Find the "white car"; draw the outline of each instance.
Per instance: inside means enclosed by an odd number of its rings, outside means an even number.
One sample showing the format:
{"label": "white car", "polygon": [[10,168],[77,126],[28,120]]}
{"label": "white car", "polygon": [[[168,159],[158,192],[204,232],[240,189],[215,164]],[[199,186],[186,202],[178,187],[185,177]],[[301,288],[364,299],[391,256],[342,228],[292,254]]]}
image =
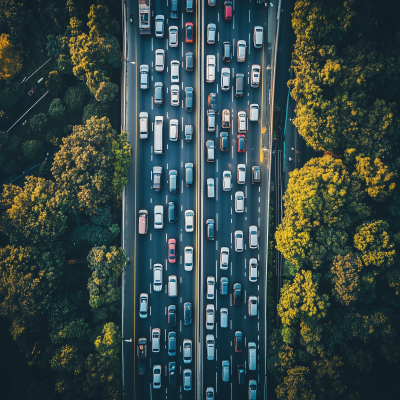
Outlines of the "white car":
{"label": "white car", "polygon": [[243,213],[244,211],[244,193],[241,191],[239,191],[235,193],[235,212],[239,213]]}
{"label": "white car", "polygon": [[155,206],[154,207],[154,229],[162,229],[163,227],[163,206],[161,205],[157,205]]}
{"label": "white car", "polygon": [[154,264],[153,269],[153,290],[157,292],[159,292],[162,290],[163,282],[162,274],[163,268],[162,264]]}
{"label": "white car", "polygon": [[227,328],[228,326],[228,309],[226,308],[221,308],[220,311],[220,327],[223,328]]}
{"label": "white car", "polygon": [[161,387],[161,377],[162,369],[161,365],[154,365],[153,370],[153,389],[160,389]]}
{"label": "white car", "polygon": [[254,249],[258,248],[258,231],[257,226],[253,225],[252,224],[249,228],[249,245],[250,249]]}
{"label": "white car", "polygon": [[245,181],[246,169],[246,165],[244,164],[238,164],[237,167],[237,183],[240,184],[245,184],[246,180]]}
{"label": "white car", "polygon": [[179,83],[179,70],[180,64],[178,60],[172,60],[170,64],[171,70],[171,83]]}
{"label": "white car", "polygon": [[214,304],[208,304],[206,307],[206,329],[208,330],[212,330],[214,327],[214,320],[215,308]]}
{"label": "white car", "polygon": [[191,271],[193,268],[193,247],[189,246],[185,246],[184,251],[184,267],[185,271]]}
{"label": "white car", "polygon": [[214,178],[208,178],[207,181],[207,197],[210,198],[214,198],[215,196],[215,191]]}
{"label": "white car", "polygon": [[230,68],[223,67],[221,71],[221,90],[224,91],[228,91],[230,88]]}
{"label": "white car", "polygon": [[251,87],[254,88],[258,88],[260,83],[261,69],[260,65],[256,64],[253,64],[251,70]]}
{"label": "white car", "polygon": [[239,111],[238,114],[238,133],[246,133],[247,129],[246,112],[244,111]]}
{"label": "white car", "polygon": [[244,244],[243,235],[243,231],[239,230],[238,230],[234,232],[235,242],[235,251],[238,252],[242,252],[243,250]]}
{"label": "white car", "polygon": [[209,82],[214,82],[215,80],[215,72],[216,62],[215,55],[207,55],[206,62],[206,81]]}
{"label": "white car", "polygon": [[173,26],[169,27],[169,47],[178,47],[178,27],[176,26]]}
{"label": "white car", "polygon": [[229,248],[227,247],[221,247],[220,252],[220,269],[225,270],[229,269],[228,268],[229,260]]}
{"label": "white car", "polygon": [[211,23],[207,25],[207,43],[210,44],[215,44],[216,38],[216,24]]}
{"label": "white car", "polygon": [[155,36],[158,38],[162,38],[164,35],[164,16],[162,15],[157,15],[155,18]]}
{"label": "white car", "polygon": [[247,48],[246,41],[244,40],[239,40],[237,43],[237,61],[240,62],[244,62],[246,58],[246,46]]}
{"label": "white car", "polygon": [[258,263],[256,258],[251,258],[249,261],[249,281],[252,282],[256,282],[258,278]]}
{"label": "white car", "polygon": [[262,48],[263,44],[263,27],[261,26],[256,26],[254,27],[253,36],[253,43],[255,48]]}
{"label": "white car", "polygon": [[179,106],[180,102],[179,93],[180,95],[180,90],[179,85],[172,85],[170,90],[171,100],[171,105],[174,106]]}
{"label": "white car", "polygon": [[231,183],[232,173],[229,171],[223,171],[223,180],[222,178],[223,186],[223,191],[230,191],[231,189]]}
{"label": "white car", "polygon": [[178,119],[172,119],[170,120],[169,133],[169,137],[171,141],[177,141],[178,139]]}
{"label": "white car", "polygon": [[192,340],[188,339],[184,339],[183,342],[183,360],[185,364],[193,362],[192,361]]}
{"label": "white car", "polygon": [[140,305],[139,314],[140,318],[147,318],[148,314],[148,294],[146,293],[141,293],[139,297],[140,301]]}
{"label": "white car", "polygon": [[192,210],[186,210],[185,213],[185,231],[188,232],[193,232],[194,230],[194,211]]}
{"label": "white car", "polygon": [[164,71],[165,55],[165,51],[162,49],[157,49],[155,52],[155,70],[158,72],[162,72]]}
{"label": "white car", "polygon": [[215,289],[215,278],[212,276],[208,276],[207,279],[207,296],[206,294],[207,299],[214,299]]}

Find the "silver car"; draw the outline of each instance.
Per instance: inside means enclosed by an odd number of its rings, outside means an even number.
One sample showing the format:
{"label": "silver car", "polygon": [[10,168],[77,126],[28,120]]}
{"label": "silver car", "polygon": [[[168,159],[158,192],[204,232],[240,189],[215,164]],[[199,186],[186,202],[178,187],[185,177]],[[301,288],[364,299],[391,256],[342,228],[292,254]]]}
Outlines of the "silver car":
{"label": "silver car", "polygon": [[161,365],[154,365],[153,370],[153,389],[160,389],[161,387],[161,375],[162,369]]}
{"label": "silver car", "polygon": [[185,213],[185,231],[188,232],[193,232],[194,228],[194,211],[192,210],[186,210]]}
{"label": "silver car", "polygon": [[162,38],[164,35],[164,16],[162,15],[157,15],[155,18],[155,36],[158,38]]}
{"label": "silver car", "polygon": [[153,269],[153,290],[157,292],[160,292],[162,289],[163,283],[163,279],[162,275],[163,269],[162,264],[154,264]]}
{"label": "silver car", "polygon": [[235,193],[235,212],[239,213],[243,213],[244,211],[244,193],[241,191],[239,191]]}
{"label": "silver car", "polygon": [[160,72],[164,71],[165,57],[165,51],[162,49],[157,49],[155,52],[155,71]]}
{"label": "silver car", "polygon": [[183,342],[183,360],[185,364],[193,362],[192,361],[192,341],[189,339],[184,339]]}
{"label": "silver car", "polygon": [[171,83],[179,83],[179,68],[180,64],[178,60],[174,60],[170,62],[171,70]]}
{"label": "silver car", "polygon": [[229,260],[229,248],[227,247],[221,247],[220,252],[220,269],[225,270],[229,269],[228,268]]}
{"label": "silver car", "polygon": [[140,297],[140,305],[139,314],[140,318],[147,318],[148,314],[148,294],[146,293],[141,293],[139,297]]}
{"label": "silver car", "polygon": [[254,47],[257,48],[262,48],[263,44],[263,27],[259,26],[255,26],[254,28],[253,35],[253,39]]}
{"label": "silver car", "polygon": [[237,183],[240,184],[245,184],[246,164],[238,164],[237,167]]}
{"label": "silver car", "polygon": [[153,328],[152,331],[152,352],[160,352],[161,331],[160,328]]}
{"label": "silver car", "polygon": [[220,327],[223,328],[227,328],[228,326],[228,309],[226,308],[221,308],[220,311]]}
{"label": "silver car", "polygon": [[173,26],[169,27],[169,47],[178,47],[178,27],[176,26]]}
{"label": "silver car", "polygon": [[223,171],[223,180],[222,178],[223,184],[223,191],[230,191],[231,189],[231,183],[232,173],[229,171]]}
{"label": "silver car", "polygon": [[207,25],[207,43],[210,44],[215,44],[216,38],[216,25],[212,23],[211,23]]}
{"label": "silver car", "polygon": [[214,304],[208,304],[206,307],[206,329],[208,330],[212,330],[214,327],[214,320],[215,308]]}
{"label": "silver car", "polygon": [[179,96],[180,92],[179,85],[172,85],[171,88],[170,92],[171,96],[171,105],[174,106],[179,106],[180,102]]}
{"label": "silver car", "polygon": [[178,139],[178,119],[172,119],[170,120],[169,133],[169,137],[171,141],[177,141]]}
{"label": "silver car", "polygon": [[215,191],[214,178],[208,178],[207,181],[207,197],[210,198],[214,198],[215,196]]}
{"label": "silver car", "polygon": [[206,337],[206,346],[207,356],[207,360],[214,360],[215,344],[215,342],[214,335],[210,334],[209,333]]}
{"label": "silver car", "polygon": [[149,66],[146,64],[144,64],[140,66],[140,89],[142,89],[144,90],[149,88]]}
{"label": "silver car", "polygon": [[221,73],[221,90],[224,91],[228,91],[230,88],[230,69],[225,67],[226,68],[222,68]]}
{"label": "silver car", "polygon": [[256,282],[258,278],[258,263],[256,258],[251,258],[249,261],[249,281],[252,282]]}
{"label": "silver car", "polygon": [[244,62],[246,58],[246,46],[247,48],[246,41],[244,40],[239,40],[237,43],[237,61],[240,62]]}
{"label": "silver car", "polygon": [[212,276],[208,276],[207,279],[207,296],[206,294],[207,299],[214,299],[215,287],[215,278]]}
{"label": "silver car", "polygon": [[253,64],[251,70],[251,87],[254,88],[258,88],[260,83],[261,68],[260,65],[256,64]]}
{"label": "silver car", "polygon": [[244,243],[243,236],[243,232],[244,231],[238,230],[234,232],[235,242],[235,251],[237,252],[241,252],[243,251]]}
{"label": "silver car", "polygon": [[154,229],[162,229],[163,227],[163,206],[161,205],[157,205],[155,206],[154,207]]}

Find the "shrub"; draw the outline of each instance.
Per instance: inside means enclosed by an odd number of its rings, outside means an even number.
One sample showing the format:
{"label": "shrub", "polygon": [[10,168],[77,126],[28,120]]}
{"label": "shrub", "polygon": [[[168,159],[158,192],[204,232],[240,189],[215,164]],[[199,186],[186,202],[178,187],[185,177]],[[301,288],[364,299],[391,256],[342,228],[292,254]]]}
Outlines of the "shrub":
{"label": "shrub", "polygon": [[85,124],[87,120],[88,120],[92,117],[96,117],[101,118],[105,116],[107,117],[107,114],[103,107],[98,102],[94,100],[87,104],[83,110],[82,123]]}
{"label": "shrub", "polygon": [[22,140],[20,137],[13,135],[8,138],[8,147],[10,151],[15,151],[15,152],[19,150]]}
{"label": "shrub", "polygon": [[21,167],[19,163],[15,161],[12,161],[10,162],[4,166],[3,170],[6,175],[12,175],[16,173],[20,170]]}
{"label": "shrub", "polygon": [[65,115],[65,108],[62,103],[60,99],[54,99],[50,105],[48,112],[50,117],[56,119],[62,119]]}
{"label": "shrub", "polygon": [[78,85],[74,86],[67,89],[64,97],[64,101],[67,106],[69,110],[76,111],[81,111],[84,105],[86,93],[86,90],[82,87]]}
{"label": "shrub", "polygon": [[22,146],[22,150],[25,156],[32,161],[37,161],[43,158],[44,158],[46,151],[45,153],[45,148],[43,142],[39,140],[29,140],[24,142]]}
{"label": "shrub", "polygon": [[32,130],[37,131],[42,131],[46,125],[48,121],[47,115],[43,113],[39,113],[31,118],[29,122],[32,129]]}

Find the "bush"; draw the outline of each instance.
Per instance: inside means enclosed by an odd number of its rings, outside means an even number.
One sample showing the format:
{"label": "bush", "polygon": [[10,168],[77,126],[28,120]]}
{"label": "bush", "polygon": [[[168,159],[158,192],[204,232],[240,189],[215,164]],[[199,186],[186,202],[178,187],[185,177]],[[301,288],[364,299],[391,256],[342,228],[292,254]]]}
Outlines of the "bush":
{"label": "bush", "polygon": [[67,89],[64,97],[64,101],[70,111],[81,111],[84,105],[86,94],[86,90],[82,87],[78,85],[74,86]]}
{"label": "bush", "polygon": [[50,105],[48,112],[50,117],[56,119],[62,119],[65,115],[65,108],[62,103],[60,99],[54,99]]}
{"label": "bush", "polygon": [[60,75],[59,75],[57,71],[51,71],[48,76],[48,78],[46,82],[45,82],[47,89],[51,94],[56,95],[60,94],[63,90],[64,86],[64,83]]}
{"label": "bush", "polygon": [[26,157],[32,161],[37,161],[43,158],[44,158],[46,151],[45,153],[45,148],[43,142],[39,140],[28,140],[23,143],[22,148],[23,153]]}
{"label": "bush", "polygon": [[42,131],[46,125],[48,121],[47,115],[43,113],[39,113],[30,119],[30,125],[33,131]]}
{"label": "bush", "polygon": [[8,147],[10,151],[15,151],[15,152],[19,150],[22,140],[20,137],[13,135],[8,138]]}
{"label": "bush", "polygon": [[87,120],[88,120],[92,117],[96,117],[101,118],[105,116],[107,117],[107,114],[103,107],[96,101],[91,101],[91,102],[87,104],[83,110],[82,123],[85,124]]}
{"label": "bush", "polygon": [[4,166],[3,170],[6,175],[12,175],[18,172],[21,168],[21,167],[19,163],[15,161],[11,161],[11,162]]}

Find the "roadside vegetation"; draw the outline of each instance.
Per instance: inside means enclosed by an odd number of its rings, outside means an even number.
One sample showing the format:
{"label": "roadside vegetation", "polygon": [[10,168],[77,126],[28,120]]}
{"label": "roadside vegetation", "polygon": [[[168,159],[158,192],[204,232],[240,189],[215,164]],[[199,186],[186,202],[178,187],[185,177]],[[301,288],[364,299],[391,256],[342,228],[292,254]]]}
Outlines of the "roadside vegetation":
{"label": "roadside vegetation", "polygon": [[[27,176],[24,183],[4,185],[0,199],[0,336],[2,343],[0,351],[0,378],[3,400],[88,399],[122,399],[121,342],[121,274],[126,263],[125,251],[117,245],[120,233],[121,199],[131,158],[131,149],[126,140],[127,134],[116,130],[119,125],[113,116],[117,114],[118,73],[121,63],[119,15],[120,4],[110,0],[19,0],[0,0],[0,135],[0,166],[3,178],[22,171],[26,165],[43,160],[47,152],[55,155],[41,164],[34,176]],[[27,117],[26,125],[19,124],[9,132],[4,132],[47,91],[48,95]],[[45,83],[31,99],[27,93],[43,75]],[[51,61],[31,80],[21,82],[51,57]]]}
{"label": "roadside vegetation", "polygon": [[400,33],[398,21],[399,3],[388,0],[378,1],[351,1],[297,0],[292,21],[296,36],[293,67],[295,77],[289,83],[292,96],[297,103],[295,124],[309,146],[316,150],[325,150],[329,155],[312,159],[299,170],[292,171],[285,197],[285,216],[276,233],[276,247],[284,255],[286,276],[277,308],[281,326],[270,335],[268,369],[275,376],[277,399],[393,399],[398,397],[398,375],[400,368],[400,185],[398,171],[400,165],[399,130],[400,84]]}

